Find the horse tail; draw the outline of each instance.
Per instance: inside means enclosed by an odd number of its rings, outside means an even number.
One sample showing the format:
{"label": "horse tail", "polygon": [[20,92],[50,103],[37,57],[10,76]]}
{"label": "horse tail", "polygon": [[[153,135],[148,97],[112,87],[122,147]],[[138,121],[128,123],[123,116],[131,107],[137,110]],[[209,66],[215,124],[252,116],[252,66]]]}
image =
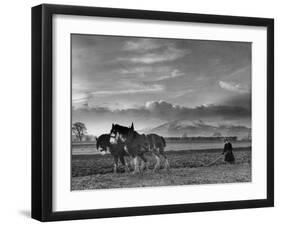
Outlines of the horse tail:
{"label": "horse tail", "polygon": [[163,147],[166,147],[166,142],[164,138],[164,137],[161,136],[161,138],[163,142]]}

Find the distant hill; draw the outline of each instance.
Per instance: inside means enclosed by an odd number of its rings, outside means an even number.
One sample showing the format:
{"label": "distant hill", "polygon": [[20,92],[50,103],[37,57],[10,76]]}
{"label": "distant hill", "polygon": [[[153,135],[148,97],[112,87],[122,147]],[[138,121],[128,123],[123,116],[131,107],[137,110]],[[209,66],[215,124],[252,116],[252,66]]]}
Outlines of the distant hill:
{"label": "distant hill", "polygon": [[198,121],[185,121],[178,120],[165,123],[153,128],[145,129],[139,132],[148,133],[156,133],[162,136],[169,137],[179,137],[186,136],[190,137],[201,136],[213,136],[219,134],[222,136],[236,136],[240,139],[247,137],[251,133],[251,129],[245,126],[237,125],[214,125],[208,124],[200,120]]}

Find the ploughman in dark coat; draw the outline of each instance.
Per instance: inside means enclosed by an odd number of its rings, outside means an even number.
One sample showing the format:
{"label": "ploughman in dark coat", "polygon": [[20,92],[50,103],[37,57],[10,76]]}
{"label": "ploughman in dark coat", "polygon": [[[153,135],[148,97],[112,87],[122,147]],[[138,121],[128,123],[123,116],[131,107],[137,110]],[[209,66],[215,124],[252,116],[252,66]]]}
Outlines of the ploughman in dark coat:
{"label": "ploughman in dark coat", "polygon": [[233,152],[232,144],[228,141],[226,141],[224,147],[223,153],[225,156],[224,160],[225,160],[226,162],[233,163],[235,162],[235,158]]}

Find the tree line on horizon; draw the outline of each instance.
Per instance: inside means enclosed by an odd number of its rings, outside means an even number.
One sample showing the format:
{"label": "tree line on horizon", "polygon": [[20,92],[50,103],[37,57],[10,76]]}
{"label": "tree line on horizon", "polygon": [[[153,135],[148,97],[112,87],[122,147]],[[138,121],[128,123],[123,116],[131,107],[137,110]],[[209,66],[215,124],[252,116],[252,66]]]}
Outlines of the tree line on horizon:
{"label": "tree line on horizon", "polygon": [[[72,136],[72,141],[76,141],[80,142],[85,141],[95,141],[96,137],[97,136],[92,135],[87,133],[87,128],[85,124],[81,122],[76,122],[72,124],[72,132],[73,138]],[[223,139],[225,136],[218,132],[217,132],[209,136],[199,136],[195,137],[189,136],[185,133],[180,137],[166,137],[164,138],[171,141],[176,140],[180,140],[197,141],[201,140],[202,142],[203,140],[208,141],[206,140],[213,141]],[[239,140],[237,138],[237,136],[227,136],[227,138],[231,139],[233,141]],[[249,138],[248,136],[248,140],[252,140]]]}

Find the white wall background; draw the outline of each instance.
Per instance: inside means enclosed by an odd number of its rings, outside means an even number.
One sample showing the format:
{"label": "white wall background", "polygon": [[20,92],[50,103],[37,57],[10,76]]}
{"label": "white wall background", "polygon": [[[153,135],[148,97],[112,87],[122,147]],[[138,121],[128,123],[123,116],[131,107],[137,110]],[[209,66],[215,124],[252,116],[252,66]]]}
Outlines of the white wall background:
{"label": "white wall background", "polygon": [[[0,135],[1,146],[0,171],[0,225],[35,225],[40,223],[29,217],[30,213],[31,165],[31,83],[31,7],[43,2],[34,0],[22,1],[1,1],[1,14],[0,57],[1,61],[0,74],[0,102],[1,106],[0,117],[1,122]],[[281,146],[278,141],[281,136],[281,89],[277,88],[281,81],[279,75],[281,68],[277,63],[281,60],[280,51],[281,30],[280,26],[281,22],[280,5],[278,1],[270,0],[264,1],[226,0],[213,0],[209,1],[197,0],[143,0],[139,1],[127,0],[97,0],[93,1],[87,0],[60,0],[56,1],[46,1],[45,3],[81,5],[108,7],[130,8],[152,10],[177,11],[184,12],[218,14],[275,18],[275,116],[275,163],[275,191],[275,208],[270,208],[192,213],[119,218],[61,222],[51,224],[70,225],[126,225],[173,225],[177,224],[184,225],[243,225],[249,224],[256,225],[275,224],[280,221],[281,201],[280,191],[281,185],[280,173],[281,167],[278,160],[281,156],[279,151]]]}

